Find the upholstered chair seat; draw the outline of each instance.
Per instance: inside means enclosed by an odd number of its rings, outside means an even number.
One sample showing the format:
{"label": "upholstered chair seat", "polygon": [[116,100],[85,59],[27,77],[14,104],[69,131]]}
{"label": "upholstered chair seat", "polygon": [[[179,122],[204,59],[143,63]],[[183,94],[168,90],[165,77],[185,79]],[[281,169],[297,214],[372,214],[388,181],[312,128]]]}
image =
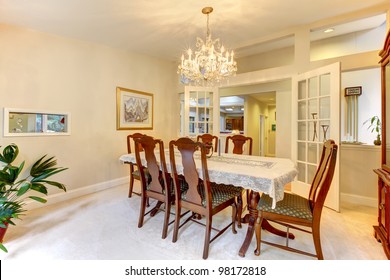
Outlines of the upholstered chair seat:
{"label": "upholstered chair seat", "polygon": [[297,195],[285,192],[283,200],[276,203],[275,209],[272,209],[272,199],[269,195],[265,194],[262,195],[260,200],[258,204],[257,210],[282,215],[293,217],[300,219],[304,219],[310,221],[313,219],[312,212],[308,199]]}

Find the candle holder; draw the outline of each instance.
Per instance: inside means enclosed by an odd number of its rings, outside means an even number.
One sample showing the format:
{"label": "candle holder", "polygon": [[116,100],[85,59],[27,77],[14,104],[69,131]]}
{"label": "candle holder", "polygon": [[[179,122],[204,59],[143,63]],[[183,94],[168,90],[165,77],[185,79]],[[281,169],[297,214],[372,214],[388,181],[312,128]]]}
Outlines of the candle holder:
{"label": "candle holder", "polygon": [[327,141],[327,136],[326,136],[327,134],[327,130],[328,132],[329,125],[321,125],[323,130],[323,140],[324,142]]}
{"label": "candle holder", "polygon": [[312,117],[313,117],[313,121],[314,129],[313,137],[312,141],[316,141],[315,140],[317,136],[317,128],[316,130],[317,121],[315,117],[316,117],[317,113],[311,113]]}

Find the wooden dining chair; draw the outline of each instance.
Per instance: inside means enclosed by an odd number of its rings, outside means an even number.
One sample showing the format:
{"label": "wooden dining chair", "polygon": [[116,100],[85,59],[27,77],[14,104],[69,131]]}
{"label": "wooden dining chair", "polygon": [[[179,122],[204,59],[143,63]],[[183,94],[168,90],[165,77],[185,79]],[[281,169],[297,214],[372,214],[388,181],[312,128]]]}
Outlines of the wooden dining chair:
{"label": "wooden dining chair", "polygon": [[[208,257],[210,243],[212,242],[223,233],[231,226],[234,234],[236,233],[235,225],[237,218],[237,201],[243,192],[243,188],[230,185],[218,184],[210,181],[208,172],[206,155],[207,153],[207,148],[205,144],[199,142],[195,142],[188,138],[180,138],[177,140],[172,140],[169,145],[171,168],[171,172],[174,184],[175,194],[175,212],[176,212],[173,236],[173,242],[177,242],[179,228],[191,220],[200,224],[199,218],[205,216],[205,227],[206,225],[203,254],[203,259],[207,259]],[[230,223],[222,229],[219,230],[212,227],[213,216],[230,206],[232,207],[232,219]],[[194,152],[200,149],[201,165],[201,174],[198,173],[194,158]],[[176,163],[175,152],[178,150],[181,156],[183,174],[179,175]],[[193,214],[182,223],[180,225],[181,214],[182,208],[190,210]],[[218,231],[211,239],[211,230]],[[188,188],[185,188],[181,185],[185,184]]]}
{"label": "wooden dining chair", "polygon": [[197,137],[197,141],[200,142],[207,144],[209,144],[211,143],[214,152],[218,152],[218,137],[214,135],[209,134],[205,133],[207,134],[198,135]]}
{"label": "wooden dining chair", "polygon": [[[226,137],[225,148],[225,153],[229,153],[229,142],[233,142],[233,154],[244,154],[244,145],[249,146],[248,155],[252,155],[252,146],[253,140],[251,137],[247,137],[239,134],[240,135],[235,135]],[[249,205],[250,201],[250,191],[248,188],[246,191],[246,202],[247,200],[246,206]]]}
{"label": "wooden dining chair", "polygon": [[[260,247],[262,243],[274,246],[289,251],[323,259],[320,236],[320,223],[321,215],[325,200],[332,181],[335,168],[338,147],[333,140],[327,140],[324,144],[320,162],[311,186],[308,199],[291,193],[286,192],[282,201],[277,202],[274,210],[272,207],[272,199],[266,194],[262,195],[258,204],[258,217],[255,226],[257,245],[254,255],[260,255]],[[268,221],[272,221],[287,227],[287,233],[290,228],[298,230],[311,234],[314,243],[316,254],[294,248],[289,246],[287,237],[285,245],[278,244],[262,240],[261,233],[261,225],[264,219]]]}
{"label": "wooden dining chair", "polygon": [[[145,135],[139,138],[135,138],[135,152],[137,167],[139,171],[141,184],[141,201],[138,225],[140,229],[143,225],[144,221],[144,217],[150,213],[152,217],[159,211],[162,204],[165,204],[165,212],[162,236],[163,240],[167,237],[167,233],[170,215],[171,205],[174,200],[174,194],[172,180],[167,170],[164,149],[163,141],[153,138],[153,137]],[[149,199],[153,199],[157,201],[156,206],[146,213],[145,212]],[[144,153],[145,162],[142,162],[141,151],[145,152]],[[156,150],[156,146],[158,151],[158,156],[157,158],[155,152]]]}
{"label": "wooden dining chair", "polygon": [[244,152],[244,145],[248,146],[249,144],[248,155],[252,155],[252,148],[253,140],[251,137],[247,137],[239,134],[240,135],[235,135],[226,137],[225,148],[225,153],[228,153],[229,151],[229,142],[232,142],[233,144],[233,153],[236,154],[243,154]]}
{"label": "wooden dining chair", "polygon": [[[140,196],[141,194],[142,193],[134,192],[133,192],[134,180],[140,180],[140,176],[139,171],[137,168],[137,165],[134,163],[129,163],[130,175],[129,190],[128,197],[131,197],[133,193],[135,194]],[[139,138],[145,135],[145,134],[138,133],[134,133],[127,136],[127,150],[129,154],[132,153],[131,145],[132,141],[134,145],[134,139]],[[142,148],[140,148],[140,151],[142,151]]]}

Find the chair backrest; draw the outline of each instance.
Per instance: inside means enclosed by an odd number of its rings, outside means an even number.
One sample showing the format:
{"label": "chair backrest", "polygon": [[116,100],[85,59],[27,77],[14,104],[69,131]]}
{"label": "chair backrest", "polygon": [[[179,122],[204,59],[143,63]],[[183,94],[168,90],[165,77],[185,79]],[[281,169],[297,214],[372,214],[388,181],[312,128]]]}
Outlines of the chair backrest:
{"label": "chair backrest", "polygon": [[[186,137],[184,137],[177,140],[172,140],[169,145],[171,168],[171,172],[174,182],[176,195],[177,199],[181,197],[180,185],[182,184],[179,178],[179,174],[176,163],[175,155],[175,151],[178,150],[181,156],[183,170],[181,180],[185,179],[185,182],[188,186],[188,190],[185,195],[185,201],[202,208],[202,201],[201,192],[204,192],[206,201],[206,208],[211,209],[211,191],[209,178],[208,174],[206,153],[207,155],[207,149],[206,145],[200,142],[195,142]],[[202,173],[203,179],[201,181],[194,158],[194,153],[199,150],[201,151]]]}
{"label": "chair backrest", "polygon": [[311,205],[313,212],[314,219],[319,218],[321,215],[322,209],[328,192],[332,181],[335,169],[336,163],[337,153],[338,147],[333,140],[328,140],[324,143],[321,157],[320,162],[313,180],[311,186],[308,199]]}
{"label": "chair backrest", "polygon": [[[131,146],[131,142],[138,138],[143,137],[141,136],[145,136],[145,134],[137,133],[133,133],[135,134],[129,134],[127,137],[127,150],[129,154],[132,152]],[[142,152],[142,149],[141,150]]]}
{"label": "chair backrest", "polygon": [[[171,189],[165,187],[170,185],[169,176],[167,172],[166,162],[165,158],[163,140],[155,139],[150,136],[144,135],[139,138],[135,138],[135,154],[136,158],[137,166],[140,172],[141,182],[142,188],[144,192],[148,186],[148,191],[152,191],[158,193],[164,193],[165,189],[168,193]],[[144,153],[145,162],[142,162],[141,154],[142,150]],[[156,145],[158,149],[159,159],[157,161],[156,155]],[[144,172],[147,167],[148,172]]]}
{"label": "chair backrest", "polygon": [[251,137],[247,137],[242,135],[232,135],[234,136],[230,136],[226,137],[225,149],[225,153],[228,153],[229,151],[229,145],[230,139],[233,143],[233,153],[236,154],[243,154],[244,152],[244,147],[245,143],[248,147],[249,144],[248,154],[251,155],[252,155],[252,146],[253,140]]}
{"label": "chair backrest", "polygon": [[197,135],[197,141],[200,142],[207,144],[211,144],[213,147],[214,152],[218,152],[218,137],[214,135],[208,134]]}

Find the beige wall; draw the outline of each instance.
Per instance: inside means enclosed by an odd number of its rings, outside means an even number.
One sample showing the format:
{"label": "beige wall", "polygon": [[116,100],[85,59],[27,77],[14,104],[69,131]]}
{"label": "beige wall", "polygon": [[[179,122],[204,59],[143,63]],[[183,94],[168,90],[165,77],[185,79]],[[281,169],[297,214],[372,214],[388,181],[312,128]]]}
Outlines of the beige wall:
{"label": "beige wall", "polygon": [[283,66],[286,65],[290,65],[294,63],[294,47],[289,47],[287,48],[283,48],[265,52],[259,54],[237,59],[238,73],[244,73],[264,69]]}
{"label": "beige wall", "polygon": [[378,176],[372,171],[380,167],[381,150],[379,146],[357,145],[348,145],[342,144],[339,149],[340,163],[340,190],[341,200],[370,206],[376,207],[377,203],[377,195],[378,193],[377,186]]}
{"label": "beige wall", "polygon": [[248,113],[246,114],[246,118],[244,118],[244,127],[246,135],[253,138],[253,144],[252,155],[260,155],[260,141],[259,137],[260,131],[260,115],[268,116],[268,109],[266,105],[253,98],[249,96],[245,96],[245,109]]}
{"label": "beige wall", "polygon": [[342,36],[338,36],[312,42],[311,43],[311,61],[322,60],[335,57],[339,57],[355,53],[356,54],[360,53],[369,52],[376,49],[381,49],[383,46],[383,42],[376,39],[382,37],[384,38],[386,34],[386,28],[384,24],[377,28],[352,33]]}
{"label": "beige wall", "polygon": [[[99,45],[0,24],[0,90],[1,110],[5,107],[58,111],[71,113],[71,136],[11,137],[4,137],[1,130],[0,143],[1,147],[13,142],[19,145],[21,153],[20,158],[30,163],[43,154],[55,155],[60,165],[70,169],[55,177],[60,181],[64,182],[70,190],[86,187],[98,189],[108,187],[127,180],[128,166],[119,164],[118,157],[126,151],[126,135],[136,131],[116,131],[116,86],[154,93],[154,129],[145,132],[168,141],[178,130],[179,121],[172,121],[172,115],[179,115],[179,108],[177,104],[177,95],[173,93],[177,83],[176,66],[171,63],[161,60]],[[3,122],[3,112],[0,116],[1,129]]]}
{"label": "beige wall", "polygon": [[276,128],[275,153],[276,157],[291,158],[291,151],[292,147],[291,142],[292,141],[291,136],[292,131],[291,130],[291,118],[289,117],[292,113],[291,98],[291,90],[281,90],[276,92],[276,102],[277,106],[276,111]]}

